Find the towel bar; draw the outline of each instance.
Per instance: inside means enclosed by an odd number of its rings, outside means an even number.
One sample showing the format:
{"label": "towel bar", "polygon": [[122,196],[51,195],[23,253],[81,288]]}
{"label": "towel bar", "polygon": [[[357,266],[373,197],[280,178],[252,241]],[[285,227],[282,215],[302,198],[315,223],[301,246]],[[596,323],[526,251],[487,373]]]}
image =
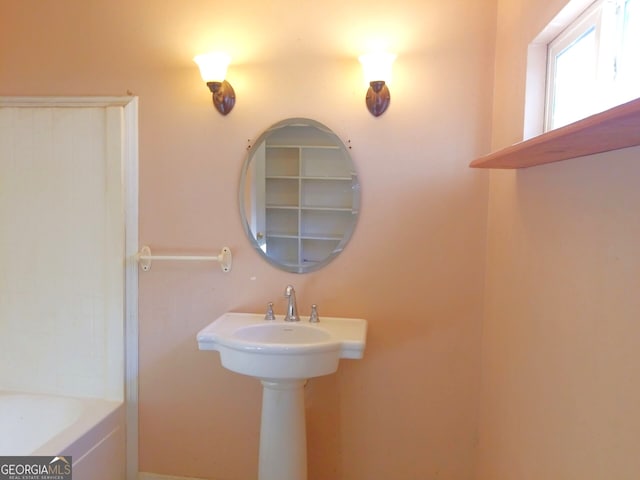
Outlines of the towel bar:
{"label": "towel bar", "polygon": [[222,271],[226,273],[231,270],[232,260],[231,250],[227,247],[223,247],[220,254],[216,256],[177,255],[152,255],[150,247],[145,244],[136,255],[136,259],[141,266],[143,271],[150,271],[152,260],[164,260],[187,261],[216,261],[220,263]]}

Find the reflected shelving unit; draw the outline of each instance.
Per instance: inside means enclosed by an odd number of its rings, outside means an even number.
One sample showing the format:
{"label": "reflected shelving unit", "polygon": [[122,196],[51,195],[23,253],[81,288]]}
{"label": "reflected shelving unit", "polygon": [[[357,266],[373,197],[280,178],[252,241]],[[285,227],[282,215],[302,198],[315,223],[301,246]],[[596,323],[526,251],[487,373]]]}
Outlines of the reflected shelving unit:
{"label": "reflected shelving unit", "polygon": [[351,223],[354,212],[353,200],[354,174],[345,162],[342,149],[334,145],[288,144],[266,144],[265,149],[265,238],[267,253],[290,265],[306,265],[321,261],[333,252],[339,245]]}

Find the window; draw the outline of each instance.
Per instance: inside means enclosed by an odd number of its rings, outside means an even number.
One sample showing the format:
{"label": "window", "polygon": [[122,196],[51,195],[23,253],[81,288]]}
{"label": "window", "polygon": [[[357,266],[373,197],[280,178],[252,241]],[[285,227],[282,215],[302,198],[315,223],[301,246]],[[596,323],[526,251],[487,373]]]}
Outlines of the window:
{"label": "window", "polygon": [[628,101],[640,96],[640,0],[597,0],[554,39],[547,46],[547,81],[545,130],[551,130]]}

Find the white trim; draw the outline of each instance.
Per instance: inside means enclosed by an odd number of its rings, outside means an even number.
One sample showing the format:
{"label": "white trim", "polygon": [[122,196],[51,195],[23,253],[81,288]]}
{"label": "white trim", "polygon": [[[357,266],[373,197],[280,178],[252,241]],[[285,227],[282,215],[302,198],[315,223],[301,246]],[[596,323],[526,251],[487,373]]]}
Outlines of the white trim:
{"label": "white trim", "polygon": [[138,97],[133,97],[124,107],[123,152],[123,176],[125,199],[125,339],[125,388],[126,410],[126,456],[127,480],[135,480],[138,475],[138,339],[139,334],[138,321],[138,266],[136,258],[138,247],[139,204],[138,147]]}
{"label": "white trim", "polygon": [[190,477],[181,477],[162,475],[144,472],[141,472],[138,476],[138,480],[204,480],[206,479],[201,479]]}
{"label": "white trim", "polygon": [[574,21],[597,0],[570,0],[566,5],[549,23],[536,37],[532,43],[537,43],[547,45]]}
{"label": "white trim", "polygon": [[544,129],[545,113],[546,72],[547,68],[547,46],[557,36],[586,9],[592,4],[595,0],[570,0],[566,5],[531,42],[528,49],[525,94],[525,111],[523,139],[528,139],[543,133]]}
{"label": "white trim", "polygon": [[78,97],[51,97],[47,96],[37,97],[17,97],[0,97],[0,105],[6,107],[68,107],[72,108],[93,107],[99,107],[120,106],[125,107],[131,103],[135,102],[137,106],[137,97],[130,96],[116,97],[98,97],[94,96]]}
{"label": "white trim", "polygon": [[[577,41],[592,32],[595,37],[595,42],[594,44],[596,51],[600,50],[600,44],[602,17],[602,9],[604,0],[596,0],[575,19],[570,22],[548,45],[546,72],[547,72],[545,99],[545,111],[544,130],[547,131],[563,126],[564,124],[554,125],[554,112],[552,108],[555,102],[555,84],[554,79],[556,75],[556,61],[558,57]],[[595,70],[593,73],[593,80],[597,79]],[[597,59],[597,52],[593,56]]]}
{"label": "white trim", "polygon": [[533,43],[528,46],[525,94],[524,125],[523,141],[536,136],[544,132],[546,84],[546,77],[545,73],[547,61],[547,44],[537,43]]}
{"label": "white trim", "polygon": [[138,98],[133,96],[119,97],[10,97],[0,96],[0,107],[72,107],[76,108],[91,107],[109,107],[118,106],[123,107],[122,152],[122,180],[124,189],[125,227],[125,308],[124,314],[125,364],[126,442],[127,480],[136,480],[138,476],[138,306],[138,270],[136,258],[138,247],[138,114]]}

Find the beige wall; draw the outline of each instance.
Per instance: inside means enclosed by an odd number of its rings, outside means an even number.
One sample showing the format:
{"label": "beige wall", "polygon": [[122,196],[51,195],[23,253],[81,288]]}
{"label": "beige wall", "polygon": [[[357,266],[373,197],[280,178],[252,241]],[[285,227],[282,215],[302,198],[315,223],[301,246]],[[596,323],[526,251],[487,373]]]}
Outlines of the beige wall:
{"label": "beige wall", "polygon": [[[635,148],[513,172],[491,172],[490,188],[487,287],[483,345],[483,377],[480,404],[480,437],[477,476],[478,480],[568,480],[637,479],[640,475],[640,412],[640,348],[640,296],[638,290],[640,274],[640,223],[639,148]],[[561,0],[544,3],[536,0],[499,0],[496,52],[496,87],[493,136],[493,147],[501,147],[521,139],[526,46],[565,3]]]}
{"label": "beige wall", "polygon": [[[194,334],[224,311],[260,311],[269,299],[282,311],[284,285],[295,284],[302,312],[316,302],[322,313],[367,318],[371,326],[364,360],[343,363],[336,375],[310,381],[307,391],[311,479],[362,480],[446,478],[467,479],[473,475],[483,294],[488,174],[466,168],[472,158],[489,150],[495,25],[495,1],[401,1],[373,4],[367,1],[302,2],[293,0],[228,2],[163,0],[0,0],[0,95],[125,95],[128,91],[140,97],[140,241],[159,250],[211,252],[226,244],[234,253],[234,270],[226,275],[205,265],[157,264],[140,278],[140,466],[142,471],[216,479],[253,477],[257,464],[260,387],[257,381],[223,370],[216,354],[197,351]],[[290,116],[308,116],[325,123],[351,144],[362,185],[362,214],[352,242],[335,262],[318,272],[301,276],[274,270],[253,252],[239,222],[236,190],[247,143],[270,124]],[[390,49],[397,52],[390,110],[377,120],[365,110],[362,73],[356,60],[376,34],[391,37]],[[210,48],[226,48],[235,57],[228,76],[239,97],[234,111],[226,118],[216,113],[191,57]]]}

